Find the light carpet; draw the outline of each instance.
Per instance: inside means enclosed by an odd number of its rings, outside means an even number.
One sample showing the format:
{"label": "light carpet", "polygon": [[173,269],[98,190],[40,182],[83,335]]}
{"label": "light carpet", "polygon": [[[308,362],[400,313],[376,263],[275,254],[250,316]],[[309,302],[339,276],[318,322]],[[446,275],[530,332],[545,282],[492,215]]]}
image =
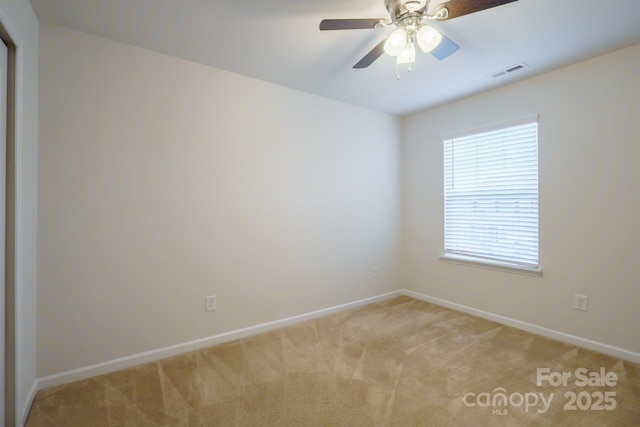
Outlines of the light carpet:
{"label": "light carpet", "polygon": [[40,391],[35,398],[27,423],[28,427],[47,426],[406,426],[640,426],[640,365],[631,363],[407,297],[399,297],[359,308],[118,372]]}

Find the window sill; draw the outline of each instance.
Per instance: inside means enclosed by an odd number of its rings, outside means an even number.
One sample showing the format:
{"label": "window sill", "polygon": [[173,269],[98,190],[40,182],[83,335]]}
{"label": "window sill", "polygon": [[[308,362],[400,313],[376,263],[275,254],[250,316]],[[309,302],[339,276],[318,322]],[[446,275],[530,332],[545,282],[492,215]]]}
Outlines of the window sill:
{"label": "window sill", "polygon": [[494,270],[530,276],[541,277],[542,275],[542,269],[533,267],[528,267],[510,264],[498,261],[486,260],[458,255],[448,254],[442,254],[439,259],[444,262]]}

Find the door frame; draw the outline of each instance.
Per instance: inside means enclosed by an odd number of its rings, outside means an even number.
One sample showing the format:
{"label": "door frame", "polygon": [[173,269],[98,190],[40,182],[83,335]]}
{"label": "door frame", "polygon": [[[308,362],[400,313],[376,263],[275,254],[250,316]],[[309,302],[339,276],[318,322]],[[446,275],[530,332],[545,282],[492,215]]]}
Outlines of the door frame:
{"label": "door frame", "polygon": [[6,189],[5,196],[6,200],[5,211],[5,242],[0,244],[5,244],[5,302],[4,313],[5,317],[4,346],[4,394],[4,420],[0,420],[6,426],[16,426],[16,371],[18,367],[16,357],[16,331],[17,327],[16,312],[16,285],[15,281],[16,243],[16,85],[17,47],[2,21],[0,21],[0,36],[6,45],[8,53],[7,61],[6,130]]}

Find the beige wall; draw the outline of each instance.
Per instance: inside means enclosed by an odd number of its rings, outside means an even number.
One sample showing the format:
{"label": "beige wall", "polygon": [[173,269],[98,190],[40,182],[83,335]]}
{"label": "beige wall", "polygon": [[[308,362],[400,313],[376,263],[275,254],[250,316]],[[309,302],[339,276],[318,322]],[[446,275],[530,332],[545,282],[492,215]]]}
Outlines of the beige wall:
{"label": "beige wall", "polygon": [[[38,373],[41,377],[377,295],[395,289],[400,193],[399,120],[393,117],[295,91],[163,55],[52,26],[40,26],[40,113],[39,240]],[[210,293],[218,296],[218,311],[204,313],[204,297]],[[380,265],[382,278],[372,279],[372,266]]]}
{"label": "beige wall", "polygon": [[[631,351],[640,352],[640,339],[633,326],[640,323],[640,228],[635,225],[640,213],[639,45],[406,118],[402,120],[125,45],[43,24],[40,39],[40,132],[38,268],[38,377],[46,376],[404,288]],[[544,277],[538,278],[442,263],[442,154],[440,134],[531,115],[540,114],[540,254]],[[571,309],[573,292],[588,294],[590,306],[586,313]],[[204,314],[204,295],[218,295],[218,312]],[[371,278],[373,265],[381,265],[382,279]],[[398,248],[399,229],[404,239]]]}
{"label": "beige wall", "polygon": [[[409,117],[404,122],[404,176],[403,283],[409,289],[434,297],[640,353],[640,225],[640,86],[638,78],[640,67],[640,45],[625,49],[515,84]],[[540,257],[544,277],[535,278],[440,262],[438,258],[443,250],[443,155],[440,134],[490,124],[539,113]],[[576,291],[589,296],[589,312],[572,310],[572,296]]]}

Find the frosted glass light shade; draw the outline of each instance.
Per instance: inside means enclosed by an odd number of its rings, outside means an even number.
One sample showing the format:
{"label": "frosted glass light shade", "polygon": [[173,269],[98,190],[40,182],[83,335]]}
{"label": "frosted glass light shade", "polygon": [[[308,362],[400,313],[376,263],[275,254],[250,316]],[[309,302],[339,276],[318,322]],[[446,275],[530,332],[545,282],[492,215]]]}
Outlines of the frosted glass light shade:
{"label": "frosted glass light shade", "polygon": [[408,43],[397,57],[396,64],[410,64],[415,62],[415,47],[413,43]]}
{"label": "frosted glass light shade", "polygon": [[438,31],[431,27],[427,26],[422,26],[418,31],[416,35],[417,40],[418,44],[423,52],[427,53],[431,51],[438,46],[442,39],[442,35]]}
{"label": "frosted glass light shade", "polygon": [[404,29],[400,28],[394,31],[387,39],[384,45],[384,51],[389,55],[394,56],[398,56],[403,50],[407,44],[407,33]]}

